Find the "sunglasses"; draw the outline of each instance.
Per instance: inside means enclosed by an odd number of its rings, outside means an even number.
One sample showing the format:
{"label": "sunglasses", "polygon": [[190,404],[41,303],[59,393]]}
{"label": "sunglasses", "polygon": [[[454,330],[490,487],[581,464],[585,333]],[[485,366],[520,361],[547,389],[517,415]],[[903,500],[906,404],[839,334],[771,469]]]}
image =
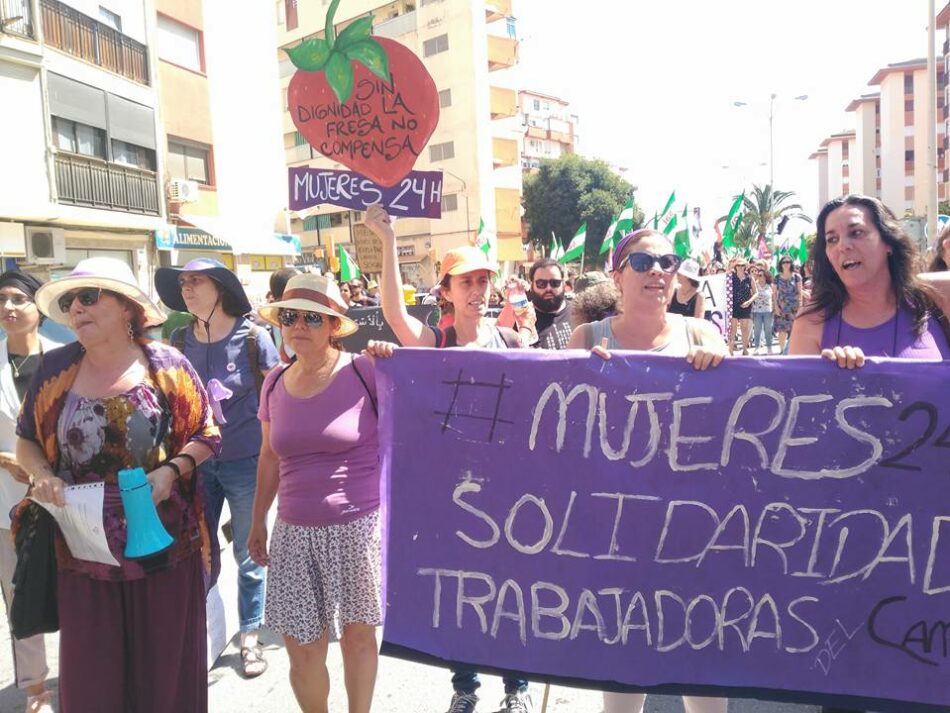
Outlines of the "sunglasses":
{"label": "sunglasses", "polygon": [[72,305],[74,300],[78,299],[81,305],[85,307],[95,305],[100,299],[103,292],[102,288],[84,288],[79,290],[65,293],[57,300],[57,304],[61,312],[68,313]]}
{"label": "sunglasses", "polygon": [[644,273],[652,269],[654,265],[658,265],[661,271],[668,274],[675,273],[679,268],[682,262],[683,258],[675,254],[669,254],[658,256],[645,252],[632,252],[627,256],[626,261],[635,272]]}
{"label": "sunglasses", "polygon": [[319,313],[307,311],[301,311],[286,309],[280,309],[278,312],[278,320],[284,327],[290,327],[296,324],[301,314],[307,327],[318,328],[324,324],[324,317]]}
{"label": "sunglasses", "polygon": [[541,279],[539,278],[534,281],[535,286],[539,289],[545,289],[549,286],[554,289],[558,288],[562,285],[563,281],[562,279]]}

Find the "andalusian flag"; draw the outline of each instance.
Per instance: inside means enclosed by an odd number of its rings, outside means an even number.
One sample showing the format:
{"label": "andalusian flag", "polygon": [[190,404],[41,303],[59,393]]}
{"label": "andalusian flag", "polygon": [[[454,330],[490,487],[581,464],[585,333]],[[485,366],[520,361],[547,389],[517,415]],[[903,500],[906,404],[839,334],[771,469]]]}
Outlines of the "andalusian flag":
{"label": "andalusian flag", "polygon": [[486,230],[485,224],[483,219],[480,219],[478,231],[476,238],[475,245],[489,257],[492,249],[492,237],[489,231]]}
{"label": "andalusian flag", "polygon": [[676,199],[675,189],[670,195],[663,210],[659,214],[659,219],[662,220],[671,210]]}
{"label": "andalusian flag", "polygon": [[723,248],[735,248],[734,237],[735,230],[741,222],[742,218],[741,214],[736,220],[733,220],[744,201],[744,192],[737,196],[728,213],[726,220],[726,224],[724,229],[722,242]]}
{"label": "andalusian flag", "polygon": [[688,257],[691,251],[690,238],[690,227],[688,217],[688,206],[684,208],[681,216],[682,220],[682,226],[681,230],[677,231],[674,236],[674,248],[677,255],[684,258]]}
{"label": "andalusian flag", "polygon": [[552,241],[551,246],[549,252],[549,258],[553,259],[558,260],[564,255],[564,248],[557,239],[553,231],[552,232]]}
{"label": "andalusian flag", "polygon": [[613,216],[611,223],[606,232],[600,249],[599,254],[603,255],[613,248],[616,242],[616,235],[619,219],[617,216]]}
{"label": "andalusian flag", "polygon": [[570,242],[564,254],[559,260],[562,264],[581,259],[585,249],[587,227],[585,222],[579,228],[577,232]]}
{"label": "andalusian flag", "polygon": [[341,244],[338,247],[338,258],[340,266],[340,278],[341,282],[346,282],[361,277],[361,272],[356,262],[350,256]]}
{"label": "andalusian flag", "polygon": [[614,248],[619,241],[628,233],[632,231],[634,226],[634,200],[632,195],[628,200],[620,214],[612,224],[613,230],[605,241],[606,248],[603,244],[600,251],[600,255]]}
{"label": "andalusian flag", "polygon": [[806,262],[808,258],[808,250],[804,232],[802,233],[797,247],[795,246],[789,248],[788,253],[792,258],[802,264]]}

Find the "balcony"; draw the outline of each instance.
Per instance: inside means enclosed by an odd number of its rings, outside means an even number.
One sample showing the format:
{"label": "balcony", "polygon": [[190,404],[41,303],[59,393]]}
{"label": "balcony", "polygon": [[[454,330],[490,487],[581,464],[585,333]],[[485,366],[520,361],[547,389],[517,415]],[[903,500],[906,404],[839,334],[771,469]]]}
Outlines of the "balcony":
{"label": "balcony", "polygon": [[518,103],[516,90],[492,86],[490,88],[490,113],[493,120],[513,117],[518,114]]}
{"label": "balcony", "polygon": [[110,163],[98,158],[60,152],[55,157],[56,183],[59,203],[85,207],[159,216],[160,211],[159,202],[160,192],[156,173],[131,166]]}
{"label": "balcony", "polygon": [[395,38],[417,31],[417,15],[415,11],[411,11],[396,17],[381,21],[373,26],[373,34],[380,37]]}
{"label": "balcony", "polygon": [[517,140],[492,137],[493,159],[494,168],[501,168],[507,166],[513,166],[519,164],[519,153]]}
{"label": "balcony", "polygon": [[486,0],[485,4],[486,22],[490,23],[513,15],[512,8],[512,4],[511,0]]}
{"label": "balcony", "polygon": [[56,0],[40,0],[40,5],[45,43],[80,59],[91,63],[141,84],[149,84],[148,52],[146,46]]}
{"label": "balcony", "polygon": [[35,37],[31,0],[0,0],[0,32],[16,35],[31,39]]}
{"label": "balcony", "polygon": [[489,71],[494,71],[508,68],[518,63],[518,41],[510,37],[490,35],[488,37],[488,67]]}

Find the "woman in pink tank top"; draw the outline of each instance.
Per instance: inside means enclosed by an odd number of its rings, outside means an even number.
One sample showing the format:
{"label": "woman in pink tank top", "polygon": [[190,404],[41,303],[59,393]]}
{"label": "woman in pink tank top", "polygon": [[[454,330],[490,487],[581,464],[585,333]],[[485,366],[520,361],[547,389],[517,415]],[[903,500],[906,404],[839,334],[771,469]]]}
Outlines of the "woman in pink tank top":
{"label": "woman in pink tank top", "polygon": [[866,355],[913,359],[945,359],[949,357],[947,312],[950,307],[950,282],[945,273],[916,275],[917,250],[913,242],[902,230],[893,213],[876,198],[851,195],[832,200],[824,206],[817,219],[817,239],[812,249],[814,271],[811,299],[794,322],[789,353],[795,355],[823,355],[845,369],[862,366]]}

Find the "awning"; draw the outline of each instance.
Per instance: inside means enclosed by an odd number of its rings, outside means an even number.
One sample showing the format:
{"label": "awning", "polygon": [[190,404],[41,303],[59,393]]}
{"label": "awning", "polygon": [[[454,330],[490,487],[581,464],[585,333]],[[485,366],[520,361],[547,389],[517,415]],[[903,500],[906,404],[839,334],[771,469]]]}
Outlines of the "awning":
{"label": "awning", "polygon": [[[232,223],[219,217],[192,215],[182,215],[181,220],[196,228],[208,237],[207,244],[181,245],[184,249],[191,247],[198,249],[215,249],[240,254],[291,256],[299,255],[302,250],[298,236],[275,233],[271,225],[270,231],[263,227],[259,230],[253,230],[250,226]],[[186,226],[169,226],[176,229],[179,234],[188,230]],[[158,242],[159,249],[169,249]]]}

